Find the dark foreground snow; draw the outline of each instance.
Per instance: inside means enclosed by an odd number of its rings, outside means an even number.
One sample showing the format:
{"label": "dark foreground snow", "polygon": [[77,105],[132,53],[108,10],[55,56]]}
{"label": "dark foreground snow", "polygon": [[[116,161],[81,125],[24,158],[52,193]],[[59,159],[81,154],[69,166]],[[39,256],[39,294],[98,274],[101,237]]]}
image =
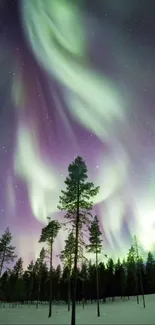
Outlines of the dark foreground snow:
{"label": "dark foreground snow", "polygon": [[[109,301],[105,304],[100,303],[101,316],[98,318],[96,315],[96,304],[86,304],[84,310],[83,309],[82,305],[77,305],[76,320],[76,324],[130,324],[155,324],[155,295],[149,295],[145,297],[146,301],[146,308],[144,309],[142,304],[142,300],[140,296],[140,303],[138,306],[135,298],[130,298],[130,300],[122,301],[118,298],[113,302]],[[52,317],[48,319],[48,305],[40,305],[37,311],[35,305],[28,306],[24,305],[16,308],[11,308],[7,305],[4,307],[6,308],[0,307],[0,324],[39,324],[57,324],[70,325],[71,315],[67,310],[67,306],[65,305],[53,306],[53,312]]]}

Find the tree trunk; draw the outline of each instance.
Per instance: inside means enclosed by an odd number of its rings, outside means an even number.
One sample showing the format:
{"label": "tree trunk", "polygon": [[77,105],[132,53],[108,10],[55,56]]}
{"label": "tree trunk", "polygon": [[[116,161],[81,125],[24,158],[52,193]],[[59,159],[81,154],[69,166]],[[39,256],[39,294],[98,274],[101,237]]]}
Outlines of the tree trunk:
{"label": "tree trunk", "polygon": [[37,297],[37,302],[36,307],[38,310],[39,300],[40,296],[41,282],[41,272],[39,276],[38,290]]}
{"label": "tree trunk", "polygon": [[96,250],[96,282],[97,296],[97,316],[100,317],[100,313],[99,298],[99,284],[98,269],[98,258],[97,247]]}
{"label": "tree trunk", "polygon": [[58,302],[57,303],[59,306],[60,300],[60,279],[58,282],[58,292],[57,296]]}
{"label": "tree trunk", "polygon": [[136,288],[136,292],[137,304],[139,304],[139,300],[138,289],[138,285],[137,272],[137,267],[135,267],[135,280]]}
{"label": "tree trunk", "polygon": [[82,286],[83,298],[82,300],[83,304],[83,308],[84,310],[85,302],[85,296],[84,283],[84,278],[82,282]]}
{"label": "tree trunk", "polygon": [[34,281],[34,274],[32,271],[31,276],[31,285],[30,298],[30,303],[32,306],[33,295]]}
{"label": "tree trunk", "polygon": [[76,295],[77,277],[77,270],[78,252],[78,246],[79,228],[79,222],[80,218],[79,213],[79,179],[78,181],[77,198],[77,209],[76,226],[75,244],[74,267],[73,272],[73,288],[72,305],[72,310],[71,321],[71,325],[75,325],[77,323],[75,323],[76,305]]}
{"label": "tree trunk", "polygon": [[50,250],[50,285],[49,300],[49,313],[48,318],[50,318],[52,314],[52,261],[53,245],[53,238],[52,238]]}
{"label": "tree trunk", "polygon": [[146,307],[145,300],[144,292],[142,279],[141,270],[139,270],[139,274],[140,282],[141,291],[143,302],[143,307],[145,308]]}
{"label": "tree trunk", "polygon": [[70,307],[71,293],[71,279],[69,274],[68,281],[68,311],[70,311]]}
{"label": "tree trunk", "polygon": [[2,259],[0,265],[0,278],[1,276],[1,275],[3,267],[5,257],[6,247],[5,245],[3,254]]}

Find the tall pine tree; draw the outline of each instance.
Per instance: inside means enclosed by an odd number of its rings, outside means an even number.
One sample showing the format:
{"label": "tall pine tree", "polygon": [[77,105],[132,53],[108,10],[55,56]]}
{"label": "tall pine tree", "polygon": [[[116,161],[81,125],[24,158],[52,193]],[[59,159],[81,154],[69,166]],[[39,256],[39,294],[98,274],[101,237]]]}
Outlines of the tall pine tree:
{"label": "tall pine tree", "polygon": [[149,293],[155,293],[155,260],[153,255],[149,250],[146,263],[146,282],[147,288],[146,286],[146,291],[147,295]]}
{"label": "tall pine tree", "polygon": [[73,231],[71,231],[68,236],[68,237],[65,241],[65,246],[63,251],[61,252],[60,257],[63,262],[65,267],[67,266],[68,270],[68,311],[70,311],[70,307],[71,293],[71,274],[73,267],[74,260],[75,244],[75,237]]}
{"label": "tall pine tree", "polygon": [[96,283],[97,301],[97,316],[100,317],[100,313],[99,298],[99,283],[98,266],[98,254],[100,254],[102,249],[102,241],[101,236],[102,234],[100,230],[98,217],[96,216],[95,215],[93,222],[92,220],[91,225],[89,228],[89,239],[90,243],[88,246],[88,252],[94,253],[96,258]]}
{"label": "tall pine tree", "polygon": [[139,304],[139,298],[138,294],[139,290],[138,285],[137,270],[137,266],[135,253],[135,249],[133,245],[132,245],[129,250],[127,258],[127,285],[128,295],[130,296],[132,294],[136,295],[137,299],[137,304]]}
{"label": "tall pine tree", "polygon": [[61,227],[60,223],[56,220],[52,220],[51,222],[49,217],[48,219],[49,221],[48,225],[43,228],[41,234],[39,242],[41,243],[43,242],[48,244],[49,251],[50,255],[50,289],[49,306],[49,313],[48,317],[51,317],[52,311],[52,277],[53,259],[53,246],[55,238],[56,238]]}
{"label": "tall pine tree", "polygon": [[23,262],[22,258],[19,258],[14,266],[12,271],[11,273],[12,283],[12,287],[10,291],[12,292],[12,298],[16,298],[20,300],[21,301],[23,300],[25,285],[24,287],[23,274]]}
{"label": "tall pine tree", "polygon": [[139,252],[139,248],[137,238],[138,237],[134,236],[134,242],[133,246],[135,251],[136,269],[137,275],[137,279],[139,280],[140,284],[140,288],[142,296],[143,302],[143,306],[145,309],[145,301],[144,290],[143,286],[142,275],[141,264],[143,264],[142,258],[140,256]]}
{"label": "tall pine tree", "polygon": [[41,282],[42,274],[44,263],[44,261],[46,256],[46,252],[44,248],[45,247],[43,247],[40,252],[39,258],[37,259],[38,265],[38,288],[37,297],[37,301],[36,308],[38,308],[40,296]]}
{"label": "tall pine tree", "polygon": [[9,263],[14,261],[14,260],[17,256],[16,257],[14,250],[15,252],[15,247],[11,245],[12,237],[12,235],[8,227],[5,232],[0,239],[0,277],[2,272],[4,265]]}
{"label": "tall pine tree", "polygon": [[58,207],[60,210],[67,211],[67,213],[65,217],[69,219],[71,223],[75,230],[75,245],[74,258],[73,279],[73,283],[74,283],[73,287],[72,308],[71,325],[75,325],[76,301],[76,296],[77,274],[77,266],[78,258],[79,242],[80,232],[86,224],[88,219],[88,214],[89,216],[93,205],[92,198],[97,195],[98,191],[99,191],[99,187],[95,187],[92,182],[87,182],[87,167],[83,158],[78,156],[74,161],[74,162],[69,165],[68,170],[69,174],[65,181],[66,190],[60,191],[63,193],[60,197],[59,205]]}

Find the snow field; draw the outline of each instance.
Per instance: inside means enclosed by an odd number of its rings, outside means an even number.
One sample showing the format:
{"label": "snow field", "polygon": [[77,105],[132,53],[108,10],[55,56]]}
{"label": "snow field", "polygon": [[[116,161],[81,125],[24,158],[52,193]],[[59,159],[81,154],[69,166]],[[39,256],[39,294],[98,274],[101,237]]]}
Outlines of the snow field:
{"label": "snow field", "polygon": [[[81,324],[85,325],[86,324],[125,324],[155,324],[155,295],[149,295],[145,296],[146,302],[146,308],[144,309],[142,304],[142,300],[141,296],[139,306],[136,302],[136,298],[131,296],[130,300],[126,300],[123,302],[120,298],[116,298],[114,302],[107,300],[106,304],[101,303],[100,308],[101,316],[99,317],[96,316],[96,303],[90,304],[85,305],[84,311],[82,304],[78,304],[76,310],[76,323],[77,325]],[[7,304],[4,308],[1,304],[0,311],[0,324],[39,324],[50,324],[56,325],[61,324],[66,325],[70,325],[71,321],[71,313],[67,311],[67,305],[53,305],[52,313],[52,317],[48,319],[48,305],[39,305],[39,308],[37,310],[35,305],[24,305],[14,308],[10,308]]]}

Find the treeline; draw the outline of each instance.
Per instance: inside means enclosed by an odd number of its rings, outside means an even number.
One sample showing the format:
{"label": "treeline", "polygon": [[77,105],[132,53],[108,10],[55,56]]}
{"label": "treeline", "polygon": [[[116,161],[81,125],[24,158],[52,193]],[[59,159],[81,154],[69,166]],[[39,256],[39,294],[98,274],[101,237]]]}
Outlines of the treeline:
{"label": "treeline", "polygon": [[[137,288],[135,274],[136,262],[133,257],[133,247],[131,247],[128,254],[127,258],[121,263],[119,259],[116,263],[110,258],[106,262],[99,262],[98,266],[99,284],[99,299],[106,303],[106,298],[111,298],[113,301],[116,296],[120,296],[122,299],[127,298],[133,295],[142,294],[139,273],[141,272],[144,291],[145,294],[150,294],[155,293],[155,261],[151,252],[148,253],[146,264],[140,258],[137,271],[138,287],[138,291],[137,293],[136,286]],[[35,301],[38,306],[39,301],[44,302],[49,301],[50,281],[50,275],[49,268],[47,264],[44,249],[41,249],[40,256],[35,263],[31,261],[26,270],[23,270],[23,261],[20,257],[15,264],[12,270],[6,270],[1,277],[0,282],[0,298],[1,302],[10,302],[31,303]],[[96,265],[88,261],[83,261],[81,267],[77,269],[77,285],[78,289],[77,291],[76,300],[84,304],[89,301],[92,302],[97,300],[96,283]],[[67,265],[62,268],[59,264],[56,268],[52,268],[52,277],[53,281],[52,290],[52,300],[59,302],[62,301],[69,303],[68,299],[70,294],[72,300],[72,289],[73,275]],[[71,281],[71,290],[68,295],[69,278]]]}
{"label": "treeline", "polygon": [[[92,301],[97,300],[97,316],[100,316],[100,304],[101,298],[105,303],[107,297],[111,297],[113,301],[115,296],[126,297],[133,295],[137,295],[137,304],[139,299],[138,294],[142,294],[144,308],[145,304],[144,294],[155,293],[155,262],[152,254],[149,251],[146,265],[142,260],[136,236],[134,237],[133,244],[130,249],[126,259],[122,262],[118,259],[117,264],[105,254],[102,263],[100,259],[104,252],[104,243],[99,221],[98,217],[92,215],[93,199],[99,192],[99,188],[92,183],[87,181],[87,168],[85,162],[82,157],[76,157],[74,161],[68,166],[68,175],[65,181],[66,189],[61,191],[58,208],[59,210],[64,211],[64,220],[62,224],[57,220],[52,220],[48,217],[47,225],[42,229],[39,242],[44,244],[39,257],[35,263],[31,262],[26,271],[23,271],[23,262],[21,257],[16,263],[12,270],[3,271],[9,262],[13,262],[17,257],[15,254],[15,248],[11,244],[12,236],[8,228],[0,239],[0,299],[3,301],[13,302],[18,301],[22,302],[33,301],[37,301],[36,305],[38,306],[39,301],[49,301],[49,312],[48,317],[52,316],[52,301],[66,301],[68,306],[69,311],[72,304],[71,325],[75,325],[76,305],[76,301],[83,301],[83,306],[88,300]],[[61,228],[67,232],[64,244],[64,248],[59,255],[63,265],[61,270],[60,264],[55,270],[53,266],[53,244]],[[95,256],[95,265],[85,259],[85,252],[89,252]],[[86,244],[86,232],[88,235],[88,241]]]}

